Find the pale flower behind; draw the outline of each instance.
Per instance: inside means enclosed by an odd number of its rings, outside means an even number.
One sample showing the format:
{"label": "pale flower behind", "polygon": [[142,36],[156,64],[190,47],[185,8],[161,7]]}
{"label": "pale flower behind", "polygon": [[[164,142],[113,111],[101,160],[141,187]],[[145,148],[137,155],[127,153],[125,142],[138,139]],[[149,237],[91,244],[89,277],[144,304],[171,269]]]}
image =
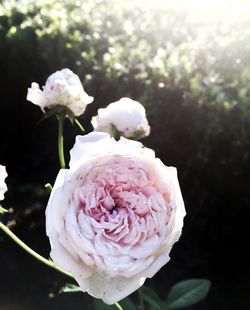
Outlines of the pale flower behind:
{"label": "pale flower behind", "polygon": [[169,261],[169,254],[174,243],[180,238],[185,210],[175,168],[166,166],[157,158],[152,150],[143,147],[141,143],[122,138],[117,142],[107,134],[98,132],[93,132],[85,136],[78,136],[71,152],[70,168],[60,170],[51,194],[46,211],[46,231],[50,241],[52,250],[50,254],[55,264],[73,275],[80,286],[82,290],[97,298],[101,298],[106,304],[114,304],[136,290],[141,286],[147,277],[151,278],[159,269]]}
{"label": "pale flower behind", "polygon": [[98,115],[92,118],[92,121],[91,121],[95,131],[99,131],[108,133],[112,136],[116,136],[116,130],[119,135],[127,138],[136,139],[140,139],[149,135],[150,131],[150,127],[148,124],[144,107],[138,102],[133,100],[129,98],[122,98],[118,101],[114,102],[110,104],[105,108],[98,109]]}
{"label": "pale flower behind", "polygon": [[49,76],[42,91],[38,84],[34,82],[32,83],[31,88],[28,89],[27,100],[39,106],[44,111],[53,108],[57,106],[65,106],[71,110],[75,116],[80,116],[85,110],[87,105],[93,101],[93,97],[89,96],[85,91],[78,76],[68,69],[62,69]]}
{"label": "pale flower behind", "polygon": [[4,166],[0,165],[0,200],[3,200],[4,198],[4,194],[7,190],[7,186],[5,182],[6,177],[8,176],[6,170],[6,168]]}

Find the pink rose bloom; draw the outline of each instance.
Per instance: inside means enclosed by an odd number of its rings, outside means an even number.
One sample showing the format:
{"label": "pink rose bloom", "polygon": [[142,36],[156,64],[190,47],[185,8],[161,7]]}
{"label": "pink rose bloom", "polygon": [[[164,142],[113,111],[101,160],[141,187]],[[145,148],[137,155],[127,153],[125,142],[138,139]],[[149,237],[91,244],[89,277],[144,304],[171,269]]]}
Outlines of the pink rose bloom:
{"label": "pink rose bloom", "polygon": [[72,274],[80,286],[82,290],[97,298],[101,298],[106,304],[114,304],[136,290],[142,285],[147,277],[151,277],[164,265],[170,260],[169,254],[173,245],[180,238],[185,210],[175,168],[166,166],[157,158],[152,150],[143,147],[141,143],[121,138],[118,142],[105,133],[93,132],[85,136],[77,136],[75,145],[71,151],[70,169],[61,169],[58,175],[46,209],[46,229],[52,249],[50,254],[55,264]]}
{"label": "pink rose bloom", "polygon": [[78,76],[71,71],[72,70],[66,68],[56,72],[49,76],[42,91],[38,84],[34,82],[32,83],[31,88],[28,89],[27,100],[39,106],[44,112],[46,108],[49,109],[58,106],[65,106],[70,109],[75,116],[80,116],[85,110],[87,105],[93,101],[93,97],[89,96],[85,91]]}

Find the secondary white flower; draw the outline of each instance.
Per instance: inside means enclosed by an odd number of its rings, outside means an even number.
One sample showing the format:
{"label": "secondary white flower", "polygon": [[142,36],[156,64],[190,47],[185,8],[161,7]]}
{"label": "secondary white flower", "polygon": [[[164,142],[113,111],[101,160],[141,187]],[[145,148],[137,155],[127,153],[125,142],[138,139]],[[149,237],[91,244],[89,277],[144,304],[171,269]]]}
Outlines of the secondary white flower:
{"label": "secondary white flower", "polygon": [[7,190],[7,186],[5,182],[5,179],[7,176],[6,168],[4,166],[0,165],[0,200],[3,200],[4,198],[4,194]]}
{"label": "secondary white flower", "polygon": [[40,89],[38,84],[34,82],[32,83],[31,88],[28,89],[27,100],[41,107],[44,112],[46,108],[49,109],[58,106],[66,106],[72,111],[75,116],[81,115],[85,110],[87,105],[93,101],[93,97],[89,96],[85,91],[78,76],[68,69],[62,69],[49,76],[46,82],[45,86],[43,86],[43,90]]}
{"label": "secondary white flower", "polygon": [[129,98],[121,98],[120,100],[109,104],[106,108],[102,108],[98,110],[98,115],[92,118],[92,121],[91,121],[95,131],[99,131],[108,133],[112,136],[116,136],[116,132],[118,132],[118,135],[133,139],[140,139],[144,137],[149,135],[150,131],[150,127],[148,124],[144,107],[138,102],[133,100]]}
{"label": "secondary white flower", "polygon": [[147,277],[151,278],[158,270],[170,260],[169,254],[173,245],[180,238],[185,210],[175,168],[166,166],[157,158],[152,150],[143,147],[141,143],[123,138],[117,141],[105,133],[93,132],[85,136],[78,136],[71,152],[70,169],[61,169],[58,175],[50,197],[46,211],[46,231],[51,243],[52,250],[50,254],[55,264],[72,274],[80,286],[82,290],[97,298],[101,298],[106,304],[112,304],[122,299],[139,288]]}

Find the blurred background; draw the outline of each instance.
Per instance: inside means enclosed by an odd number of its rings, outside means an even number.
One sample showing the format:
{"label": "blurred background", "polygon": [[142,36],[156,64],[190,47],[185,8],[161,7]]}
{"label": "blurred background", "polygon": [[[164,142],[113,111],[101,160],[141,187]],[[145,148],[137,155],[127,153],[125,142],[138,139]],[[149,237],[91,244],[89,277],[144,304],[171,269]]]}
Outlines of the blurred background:
{"label": "blurred background", "polygon": [[[167,165],[176,166],[187,211],[183,235],[171,253],[172,259],[154,278],[146,281],[164,299],[169,290],[176,282],[190,278],[207,278],[213,283],[206,299],[189,309],[238,310],[250,308],[249,294],[250,290],[249,244],[250,228],[250,1],[211,1],[125,0],[110,1],[106,0],[0,1],[0,163],[7,166],[8,176],[7,180],[8,190],[3,206],[14,209],[12,214],[1,216],[2,220],[30,246],[45,256],[49,256],[49,242],[45,234],[44,213],[48,197],[44,184],[54,182],[59,166],[57,154],[57,124],[54,118],[41,121],[43,114],[39,108],[26,101],[27,89],[34,80],[43,86],[48,76],[57,70],[67,67],[78,74],[88,94],[96,98],[80,119],[87,131],[92,131],[90,120],[96,114],[97,109],[126,96],[139,101],[145,106],[151,129],[151,135],[142,141],[147,146],[154,149],[158,157]],[[91,298],[81,293],[58,295],[59,288],[70,280],[34,260],[0,232],[0,310],[39,309],[90,309]],[[75,135],[81,132],[66,120],[65,126],[67,151],[73,146]]]}

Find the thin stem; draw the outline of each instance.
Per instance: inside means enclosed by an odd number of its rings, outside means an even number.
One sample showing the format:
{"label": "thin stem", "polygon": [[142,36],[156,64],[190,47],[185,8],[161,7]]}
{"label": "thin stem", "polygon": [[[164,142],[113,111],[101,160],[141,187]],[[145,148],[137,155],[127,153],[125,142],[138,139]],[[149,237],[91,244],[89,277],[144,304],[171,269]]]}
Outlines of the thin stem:
{"label": "thin stem", "polygon": [[64,117],[63,118],[60,114],[58,117],[58,151],[60,163],[62,169],[65,168],[64,150],[64,140],[63,133]]}
{"label": "thin stem", "polygon": [[47,192],[51,193],[53,188],[51,184],[50,183],[46,183],[45,186],[45,188],[49,191]]}
{"label": "thin stem", "polygon": [[116,308],[119,310],[123,310],[123,309],[119,303],[115,303]]}
{"label": "thin stem", "polygon": [[84,132],[85,131],[82,125],[76,117],[74,120],[76,124],[80,129],[80,130]]}
{"label": "thin stem", "polygon": [[0,223],[0,229],[4,232],[17,244],[24,250],[35,258],[42,263],[64,274],[70,277],[72,277],[72,275],[70,273],[66,272],[60,268],[55,265],[54,264],[52,261],[45,258],[33,250],[22,241],[7,227],[1,222]]}
{"label": "thin stem", "polygon": [[0,205],[0,214],[5,213],[9,212],[7,211],[9,210],[5,209]]}
{"label": "thin stem", "polygon": [[[1,222],[0,223],[0,229],[4,232],[18,245],[25,251],[42,263],[53,269],[54,269],[63,274],[72,278],[74,277],[70,274],[71,273],[66,272],[60,268],[55,265],[54,264],[52,261],[45,258],[33,250],[28,246],[21,240],[6,226]],[[116,306],[118,310],[123,310],[123,309],[118,302],[114,305]]]}
{"label": "thin stem", "polygon": [[145,308],[144,307],[143,292],[143,288],[142,287],[138,290],[140,305],[140,310],[144,310]]}

